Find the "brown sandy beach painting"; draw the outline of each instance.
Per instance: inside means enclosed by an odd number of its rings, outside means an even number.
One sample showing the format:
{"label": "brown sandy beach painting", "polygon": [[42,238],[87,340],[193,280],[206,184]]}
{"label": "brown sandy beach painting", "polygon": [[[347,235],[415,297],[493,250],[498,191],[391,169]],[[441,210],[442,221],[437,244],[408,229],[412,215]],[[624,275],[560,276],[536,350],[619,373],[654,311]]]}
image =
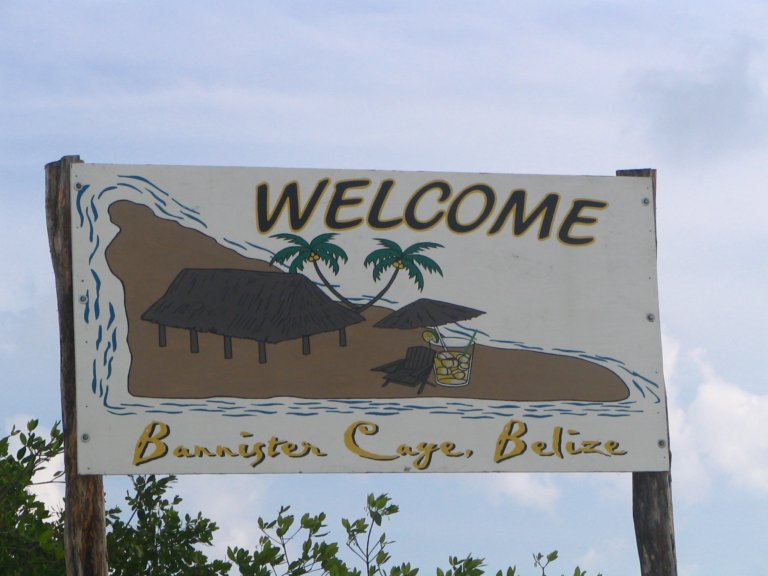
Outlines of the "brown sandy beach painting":
{"label": "brown sandy beach painting", "polygon": [[[109,217],[120,230],[105,251],[109,268],[123,285],[131,362],[127,387],[133,396],[159,398],[199,398],[222,397],[253,398],[291,397],[311,399],[406,398],[423,397],[520,401],[622,401],[630,394],[625,383],[614,371],[583,358],[536,351],[495,347],[475,342],[471,320],[486,311],[425,297],[392,306],[375,297],[362,304],[349,302],[329,281],[330,290],[317,285],[302,273],[303,265],[319,267],[321,257],[339,261],[322,253],[331,242],[320,242],[320,256],[287,235],[286,253],[295,257],[282,267],[279,251],[267,259],[248,258],[193,229],[155,215],[147,206],[124,200],[109,206]],[[390,258],[390,268],[404,279],[409,272],[384,241],[370,260],[374,271]],[[435,272],[436,260],[427,259],[420,271]],[[303,248],[309,251],[303,263],[295,255]],[[415,276],[414,282],[425,282],[424,277]],[[428,258],[422,251],[412,256]]]}

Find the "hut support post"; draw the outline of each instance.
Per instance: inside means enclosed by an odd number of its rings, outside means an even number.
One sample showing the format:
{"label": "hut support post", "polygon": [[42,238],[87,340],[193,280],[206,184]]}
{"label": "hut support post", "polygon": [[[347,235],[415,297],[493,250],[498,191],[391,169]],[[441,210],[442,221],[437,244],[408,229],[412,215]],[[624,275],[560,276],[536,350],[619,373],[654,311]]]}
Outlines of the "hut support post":
{"label": "hut support post", "polygon": [[67,156],[46,166],[46,217],[50,249],[55,276],[59,321],[60,349],[60,379],[64,444],[65,491],[64,538],[66,573],[70,576],[106,576],[108,572],[103,484],[102,475],[80,475],[78,471],[78,433],[86,434],[86,430],[78,430],[76,415],[76,399],[74,319],[70,195],[70,169],[72,165],[81,162],[79,156]]}
{"label": "hut support post", "polygon": [[310,337],[305,335],[306,336],[302,336],[302,354],[305,355],[310,355],[311,353],[310,342]]}
{"label": "hut support post", "polygon": [[225,359],[231,359],[233,355],[232,352],[232,340],[231,336],[224,336],[224,355]]}
{"label": "hut support post", "polygon": [[[642,576],[677,576],[676,554],[670,472],[634,472],[633,477],[633,519]],[[656,169],[637,169],[635,170],[618,170],[615,175],[627,177],[650,177],[652,182],[651,198],[655,218],[656,201]]]}
{"label": "hut support post", "polygon": [[259,364],[264,364],[267,362],[266,343],[262,341],[258,341],[258,358]]}
{"label": "hut support post", "polygon": [[339,331],[339,346],[342,347],[346,347],[347,345],[347,337],[346,330],[343,326]]}
{"label": "hut support post", "polygon": [[162,324],[158,324],[158,341],[159,347],[167,347],[167,341],[166,326]]}
{"label": "hut support post", "polygon": [[199,353],[199,339],[198,332],[193,329],[189,329],[190,347],[190,352],[194,354]]}

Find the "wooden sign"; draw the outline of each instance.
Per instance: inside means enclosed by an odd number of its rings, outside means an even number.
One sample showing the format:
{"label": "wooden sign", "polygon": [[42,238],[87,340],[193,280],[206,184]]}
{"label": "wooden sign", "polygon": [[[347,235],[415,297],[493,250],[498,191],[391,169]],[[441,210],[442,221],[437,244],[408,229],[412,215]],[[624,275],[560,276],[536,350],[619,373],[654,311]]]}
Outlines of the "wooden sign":
{"label": "wooden sign", "polygon": [[658,319],[653,191],[650,178],[585,177],[255,168],[228,168],[75,164],[71,172],[79,464],[82,473],[179,473],[477,471],[659,471],[668,469],[666,410]]}

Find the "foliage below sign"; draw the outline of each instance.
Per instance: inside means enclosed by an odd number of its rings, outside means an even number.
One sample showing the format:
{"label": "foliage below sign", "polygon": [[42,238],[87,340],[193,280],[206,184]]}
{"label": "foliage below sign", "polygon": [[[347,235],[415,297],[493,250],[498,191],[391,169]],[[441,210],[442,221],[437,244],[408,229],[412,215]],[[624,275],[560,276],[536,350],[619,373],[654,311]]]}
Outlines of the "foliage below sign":
{"label": "foliage below sign", "polygon": [[75,164],[71,176],[78,399],[79,461],[81,473],[337,472],[342,471],[634,471],[668,469],[666,412],[658,318],[653,190],[649,178],[534,176],[519,175],[288,169],[131,166]]}

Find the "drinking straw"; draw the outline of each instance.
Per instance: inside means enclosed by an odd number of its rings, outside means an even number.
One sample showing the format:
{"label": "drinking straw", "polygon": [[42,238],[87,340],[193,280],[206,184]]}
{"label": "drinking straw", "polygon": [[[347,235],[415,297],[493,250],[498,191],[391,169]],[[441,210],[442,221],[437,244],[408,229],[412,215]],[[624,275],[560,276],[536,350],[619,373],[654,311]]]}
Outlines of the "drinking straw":
{"label": "drinking straw", "polygon": [[468,342],[463,351],[463,354],[467,355],[470,347],[474,344],[476,335],[478,331],[476,328]]}

